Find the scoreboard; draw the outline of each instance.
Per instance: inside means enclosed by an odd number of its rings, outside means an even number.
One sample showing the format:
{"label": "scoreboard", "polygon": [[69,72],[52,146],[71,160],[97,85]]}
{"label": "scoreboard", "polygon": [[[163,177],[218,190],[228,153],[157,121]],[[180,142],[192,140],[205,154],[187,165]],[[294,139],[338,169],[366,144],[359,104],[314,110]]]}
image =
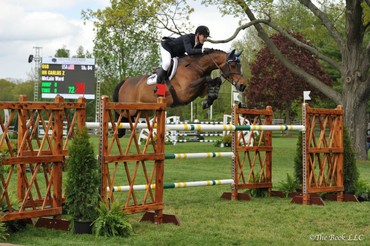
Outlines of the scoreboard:
{"label": "scoreboard", "polygon": [[96,82],[95,71],[95,59],[89,58],[53,58],[49,57],[47,58],[43,58],[41,66],[41,98],[54,98],[58,95],[62,96],[66,99],[76,99],[82,96],[88,99],[95,99],[95,86]]}

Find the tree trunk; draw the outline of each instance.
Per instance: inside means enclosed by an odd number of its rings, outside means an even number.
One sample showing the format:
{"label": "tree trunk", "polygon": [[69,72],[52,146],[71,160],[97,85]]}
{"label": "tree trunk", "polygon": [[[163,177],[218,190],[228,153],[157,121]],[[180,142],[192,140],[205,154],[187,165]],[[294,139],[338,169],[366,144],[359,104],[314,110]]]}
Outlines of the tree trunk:
{"label": "tree trunk", "polygon": [[356,153],[356,158],[360,160],[367,160],[366,143],[367,121],[366,122],[367,100],[361,100],[359,97],[359,93],[355,90],[346,90],[345,88],[346,93],[343,97],[344,121],[344,125],[348,131],[352,144]]}
{"label": "tree trunk", "polygon": [[[351,141],[356,153],[356,158],[360,160],[367,160],[366,147],[366,132],[367,128],[366,113],[370,92],[370,77],[369,73],[370,63],[370,46],[363,45],[366,28],[363,24],[363,14],[360,0],[346,0],[346,32],[345,39],[342,38],[328,18],[313,4],[311,0],[300,0],[300,2],[314,13],[328,29],[329,33],[336,41],[341,52],[342,58],[340,69],[342,77],[342,95],[334,90],[293,64],[283,55],[280,52],[269,38],[265,31],[259,23],[254,24],[259,36],[274,55],[289,69],[298,76],[300,76],[310,84],[336,103],[343,105],[344,113],[344,124],[348,131]],[[244,1],[238,1],[251,21],[256,21],[254,14]]]}

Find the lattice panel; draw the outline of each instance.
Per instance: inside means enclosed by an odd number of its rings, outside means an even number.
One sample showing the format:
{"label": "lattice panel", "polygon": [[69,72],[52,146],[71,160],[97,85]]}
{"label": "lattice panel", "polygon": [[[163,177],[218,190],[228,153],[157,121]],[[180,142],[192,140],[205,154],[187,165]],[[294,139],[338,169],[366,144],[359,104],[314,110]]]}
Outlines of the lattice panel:
{"label": "lattice panel", "polygon": [[307,171],[306,178],[308,192],[326,192],[343,191],[343,132],[342,117],[343,113],[341,109],[329,110],[321,110],[307,108],[307,122],[308,126],[306,130],[307,138],[306,142],[307,146]]}
{"label": "lattice panel", "polygon": [[[158,187],[159,181],[162,182],[163,175],[164,155],[164,148],[165,104],[140,104],[141,109],[136,110],[132,110],[133,105],[113,103],[108,103],[106,97],[102,104],[103,115],[102,120],[103,129],[102,130],[101,162],[103,166],[102,196],[105,201],[117,201],[122,204],[125,211],[131,213],[161,209],[163,208],[163,187]],[[139,136],[140,132],[144,127],[149,131],[148,136],[145,142],[139,143]],[[118,137],[119,132],[118,121],[127,128],[125,136],[121,138]],[[115,118],[115,112],[119,112],[119,116]],[[143,121],[146,123],[139,123]]]}
{"label": "lattice panel", "polygon": [[[3,132],[0,141],[0,146],[4,155],[2,162],[3,172],[1,177],[2,185],[2,194],[0,200],[7,208],[8,212],[4,214],[3,220],[8,220],[39,217],[44,216],[57,215],[61,215],[62,195],[62,171],[67,150],[66,151],[68,141],[71,137],[77,123],[77,115],[81,115],[78,118],[84,118],[86,105],[83,98],[79,103],[64,103],[62,97],[57,97],[54,103],[27,102],[22,96],[20,103],[0,103],[0,109],[9,109],[9,118],[6,123],[4,118],[0,117],[0,125]],[[65,136],[63,139],[63,121],[69,122],[68,126],[65,130]],[[10,131],[11,124],[16,124],[16,134]],[[78,124],[83,126],[84,122],[80,120]],[[18,134],[17,138],[13,138]]]}
{"label": "lattice panel", "polygon": [[[271,140],[271,131],[234,131],[235,143],[239,143],[239,145],[235,146],[236,152],[235,158],[236,158],[235,164],[236,166],[235,175],[237,175],[236,182],[236,188],[250,188],[248,189],[257,188],[272,188],[271,177],[271,155],[272,151]],[[235,108],[236,113],[234,119],[236,125],[244,125],[247,121],[252,125],[271,125],[272,121],[272,111],[270,106],[265,110],[253,110],[241,108]]]}

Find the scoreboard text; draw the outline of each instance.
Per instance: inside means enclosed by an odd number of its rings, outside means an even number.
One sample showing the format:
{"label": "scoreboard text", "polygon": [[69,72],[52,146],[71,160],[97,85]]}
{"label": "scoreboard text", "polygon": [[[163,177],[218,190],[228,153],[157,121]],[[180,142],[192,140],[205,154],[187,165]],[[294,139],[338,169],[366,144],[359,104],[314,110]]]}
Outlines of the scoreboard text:
{"label": "scoreboard text", "polygon": [[96,82],[95,73],[95,60],[88,58],[44,58],[41,67],[41,98],[54,98],[58,95],[62,96],[67,99],[76,99],[82,96],[88,99],[95,99],[95,86]]}

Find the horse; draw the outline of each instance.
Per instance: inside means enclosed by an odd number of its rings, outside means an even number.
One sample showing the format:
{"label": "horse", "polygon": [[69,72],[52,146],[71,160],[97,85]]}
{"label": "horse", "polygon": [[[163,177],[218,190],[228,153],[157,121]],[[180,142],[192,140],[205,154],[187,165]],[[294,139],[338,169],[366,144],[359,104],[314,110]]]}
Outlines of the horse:
{"label": "horse", "polygon": [[[242,93],[246,86],[246,82],[241,72],[240,53],[236,53],[235,49],[228,53],[221,50],[211,49],[207,54],[189,56],[185,56],[178,59],[178,66],[175,74],[170,81],[167,81],[167,87],[165,95],[167,107],[173,107],[185,105],[193,101],[198,97],[204,97],[209,92],[209,100],[204,103],[204,107],[209,107],[213,100],[217,98],[218,90],[210,90],[220,86],[221,82],[221,78],[210,79],[211,71],[219,69],[223,78],[228,81]],[[147,84],[148,76],[139,76],[127,78],[118,83],[115,88],[113,94],[113,102],[134,103],[156,103],[157,97],[154,92],[155,84],[151,85]],[[118,136],[121,137],[125,134],[125,129],[119,129]],[[130,116],[135,116],[136,111],[130,111]],[[121,122],[128,122],[128,118],[122,118]],[[119,115],[116,111],[116,121]],[[210,93],[212,91],[217,93]]]}

